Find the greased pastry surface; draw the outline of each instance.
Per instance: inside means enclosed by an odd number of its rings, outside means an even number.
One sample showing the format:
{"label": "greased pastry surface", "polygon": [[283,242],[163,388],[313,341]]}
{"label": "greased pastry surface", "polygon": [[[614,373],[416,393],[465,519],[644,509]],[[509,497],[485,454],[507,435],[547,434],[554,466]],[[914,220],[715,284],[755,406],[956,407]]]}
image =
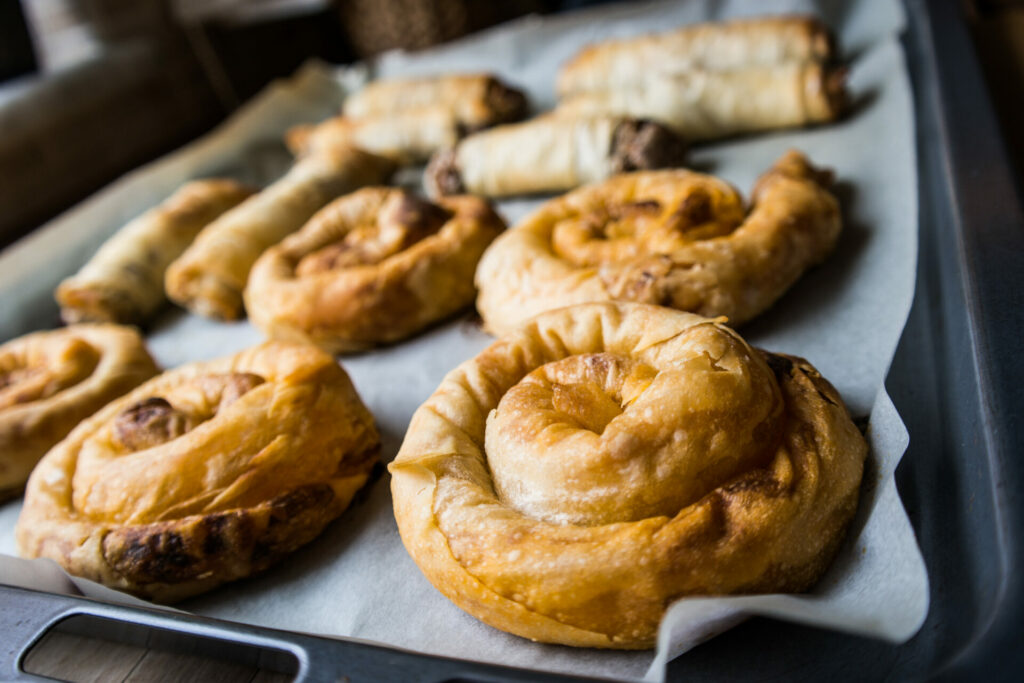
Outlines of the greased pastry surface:
{"label": "greased pastry surface", "polygon": [[492,626],[539,641],[608,648],[652,648],[662,615],[670,602],[683,596],[807,590],[827,568],[855,511],[866,446],[836,391],[804,360],[751,349],[733,330],[699,316],[641,304],[605,303],[570,307],[542,314],[450,373],[432,397],[415,414],[399,454],[390,467],[396,518],[405,547],[430,581],[455,604]]}
{"label": "greased pastry surface", "polygon": [[500,335],[540,311],[583,302],[621,300],[662,305],[708,316],[725,316],[736,326],[767,309],[811,266],[823,260],[832,251],[841,229],[839,205],[829,190],[832,174],[814,168],[802,154],[791,150],[757,181],[753,194],[753,206],[747,212],[738,193],[730,185],[711,176],[680,170],[624,174],[551,200],[503,235],[485,252],[475,277],[480,291],[476,304],[488,328]]}
{"label": "greased pastry surface", "polygon": [[330,203],[299,231],[265,253],[254,266],[244,298],[252,322],[271,337],[305,339],[333,352],[358,350],[402,339],[470,304],[474,298],[473,274],[483,250],[504,228],[504,224],[486,201],[472,196],[449,197],[432,204],[400,189],[366,188]]}
{"label": "greased pastry surface", "polygon": [[16,529],[19,550],[24,557],[50,557],[71,573],[160,601],[174,601],[262,570],[310,540],[343,511],[368,478],[380,445],[373,421],[344,372],[331,356],[307,344],[269,343],[220,360],[187,365],[156,377],[87,419],[41,461],[27,487],[25,503]]}
{"label": "greased pastry surface", "polygon": [[50,331],[36,332],[0,345],[0,499],[11,497],[20,491],[36,463],[55,444],[63,438],[81,421],[106,404],[159,372],[136,329],[111,324],[82,324]]}

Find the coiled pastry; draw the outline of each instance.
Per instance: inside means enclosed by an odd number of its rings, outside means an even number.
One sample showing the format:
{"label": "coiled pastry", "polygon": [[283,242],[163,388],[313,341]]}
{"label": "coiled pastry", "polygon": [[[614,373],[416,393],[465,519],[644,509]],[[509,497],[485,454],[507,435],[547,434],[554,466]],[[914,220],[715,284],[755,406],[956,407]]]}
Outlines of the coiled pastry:
{"label": "coiled pastry", "polygon": [[372,417],[358,397],[345,371],[327,354],[309,345],[269,343],[220,360],[187,365],[160,375],[94,414],[47,454],[30,479],[16,534],[21,555],[54,559],[70,573],[159,601],[169,603],[264,569],[318,535],[330,521],[340,515],[367,480],[377,459],[379,441]]}
{"label": "coiled pastry", "polygon": [[81,421],[115,398],[125,393],[159,372],[136,329],[110,324],[78,324],[56,330],[32,333],[0,345],[0,501],[19,493],[39,459]]}
{"label": "coiled pastry", "polygon": [[167,300],[164,291],[164,277],[167,266],[182,254],[199,232],[209,223],[250,196],[252,191],[235,181],[224,179],[206,179],[188,182],[162,203],[129,223],[111,237],[78,273],[62,281],[56,292],[56,298],[61,307],[61,317],[66,322],[114,322],[140,324],[147,321]]}
{"label": "coiled pastry", "polygon": [[661,618],[671,602],[684,596],[803,591],[812,586],[829,565],[855,512],[867,446],[834,388],[803,359],[753,349],[721,322],[661,307],[626,303],[600,303],[568,307],[540,315],[448,374],[436,392],[414,415],[401,450],[390,467],[396,520],[406,549],[435,587],[462,609],[494,627],[538,641],[606,648],[652,648]]}
{"label": "coiled pastry", "polygon": [[802,154],[791,150],[757,181],[752,196],[752,206],[748,212],[735,188],[713,177],[684,170],[624,174],[553,199],[496,240],[482,257],[476,276],[479,291],[477,307],[489,329],[500,334],[541,311],[587,301],[622,300],[663,305],[711,317],[728,316],[731,325],[742,324],[771,306],[809,267],[822,261],[833,249],[841,228],[839,205],[830,191],[832,173],[814,168]]}
{"label": "coiled pastry", "polygon": [[305,339],[333,352],[352,351],[402,339],[470,304],[474,298],[473,274],[483,250],[506,227],[487,202],[474,196],[449,197],[432,204],[400,189],[366,188],[334,201],[313,217],[303,229],[267,251],[255,264],[244,296],[251,321],[271,337]]}
{"label": "coiled pastry", "polygon": [[335,198],[363,186],[383,183],[394,170],[394,164],[388,160],[354,148],[339,146],[322,149],[297,161],[285,175],[260,192],[235,207],[204,228],[185,252],[168,267],[165,277],[166,293],[171,300],[198,314],[221,319],[238,319],[243,313],[242,294],[251,268],[261,253],[301,227],[313,214]]}

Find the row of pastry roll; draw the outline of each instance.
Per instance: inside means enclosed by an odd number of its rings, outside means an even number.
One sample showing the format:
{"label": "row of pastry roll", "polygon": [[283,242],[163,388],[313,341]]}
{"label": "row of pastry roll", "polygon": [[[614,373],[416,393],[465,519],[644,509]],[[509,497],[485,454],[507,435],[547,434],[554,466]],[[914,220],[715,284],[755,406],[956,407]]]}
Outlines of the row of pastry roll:
{"label": "row of pastry roll", "polygon": [[831,121],[840,114],[845,102],[844,69],[836,64],[835,44],[825,26],[815,19],[803,16],[784,16],[692,25],[666,33],[601,43],[587,47],[561,67],[558,77],[559,111],[567,115],[616,114],[655,119],[689,140],[707,140],[738,134]]}

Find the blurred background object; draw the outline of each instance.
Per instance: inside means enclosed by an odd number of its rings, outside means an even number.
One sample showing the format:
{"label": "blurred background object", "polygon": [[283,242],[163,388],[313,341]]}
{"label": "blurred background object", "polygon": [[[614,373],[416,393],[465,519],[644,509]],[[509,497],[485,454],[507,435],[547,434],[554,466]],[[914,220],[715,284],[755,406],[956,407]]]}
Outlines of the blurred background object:
{"label": "blurred background object", "polygon": [[[0,0],[0,249],[129,170],[202,134],[275,78],[288,76],[310,57],[341,65],[392,49],[421,50],[529,13],[547,13],[599,3],[603,0],[235,0]],[[1015,123],[1024,117],[1024,0],[964,0],[970,11],[981,56],[1020,170],[1024,165],[1024,128]]]}

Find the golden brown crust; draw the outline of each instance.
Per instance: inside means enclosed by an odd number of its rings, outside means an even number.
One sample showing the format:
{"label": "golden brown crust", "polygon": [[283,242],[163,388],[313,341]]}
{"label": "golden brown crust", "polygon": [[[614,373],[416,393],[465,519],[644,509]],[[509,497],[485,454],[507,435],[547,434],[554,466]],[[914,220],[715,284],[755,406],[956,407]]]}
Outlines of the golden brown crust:
{"label": "golden brown crust", "polygon": [[287,174],[206,226],[185,252],[168,267],[165,278],[166,293],[171,300],[198,314],[223,319],[236,319],[243,314],[242,294],[251,267],[262,252],[299,228],[318,210],[338,196],[363,186],[384,182],[394,169],[393,162],[351,147],[332,147],[298,160]]}
{"label": "golden brown crust", "polygon": [[139,324],[144,322],[167,301],[164,291],[164,275],[168,265],[182,253],[205,226],[252,194],[250,189],[234,181],[225,179],[208,179],[188,182],[161,204],[133,220],[112,236],[78,273],[62,281],[56,292],[56,298],[61,307],[61,317],[66,322],[111,322]]}
{"label": "golden brown crust", "polygon": [[109,402],[156,374],[158,370],[136,329],[110,324],[79,324],[52,331],[33,333],[0,345],[0,500],[18,494],[38,460],[81,421]]}
{"label": "golden brown crust", "polygon": [[344,372],[332,357],[310,345],[269,343],[220,360],[187,365],[157,377],[88,418],[42,460],[27,487],[25,503],[16,530],[20,553],[27,557],[50,557],[73,574],[159,601],[172,602],[261,570],[317,535],[346,508],[376,463],[379,440],[371,418]]}
{"label": "golden brown crust", "polygon": [[831,173],[814,168],[801,153],[790,151],[760,178],[753,193],[753,208],[745,215],[741,198],[731,186],[712,177],[683,170],[625,174],[551,200],[513,229],[498,238],[485,253],[477,270],[478,308],[488,328],[500,335],[540,311],[590,301],[622,300],[663,305],[708,316],[727,316],[733,325],[741,324],[771,306],[809,267],[823,260],[835,246],[841,226],[838,203],[830,192]]}
{"label": "golden brown crust", "polygon": [[437,150],[453,146],[463,135],[501,123],[516,121],[526,116],[527,104],[524,94],[488,74],[464,74],[410,79],[389,79],[372,82],[346,100],[343,114],[316,125],[299,126],[287,132],[286,142],[295,155],[307,154],[324,147],[350,145],[390,158],[399,163],[413,163],[425,160]]}
{"label": "golden brown crust", "polygon": [[736,71],[754,67],[769,67],[786,63],[827,63],[835,59],[835,42],[827,28],[815,17],[794,15],[711,22],[685,26],[674,31],[600,43],[588,46],[560,68],[557,89],[561,97],[581,93],[631,87],[647,74],[675,74],[688,71]]}
{"label": "golden brown crust", "polygon": [[434,205],[399,189],[367,188],[337,200],[320,211],[303,229],[267,251],[254,266],[245,295],[251,321],[271,337],[305,339],[333,352],[351,351],[400,340],[470,304],[474,298],[473,273],[484,249],[506,226],[485,200],[469,196],[445,198]]}
{"label": "golden brown crust", "polygon": [[658,123],[621,116],[599,113],[595,115],[547,114],[522,123],[501,126],[466,137],[452,150],[443,150],[434,156],[426,171],[425,184],[432,197],[466,192],[491,197],[500,197],[569,190],[585,183],[598,181],[620,171],[681,166],[686,152],[685,142]]}
{"label": "golden brown crust", "polygon": [[836,392],[805,360],[756,351],[718,322],[660,307],[623,303],[579,305],[544,313],[453,371],[414,416],[399,455],[390,467],[396,518],[404,544],[427,578],[455,604],[490,625],[535,640],[581,646],[631,649],[653,647],[663,613],[671,602],[683,596],[807,590],[827,568],[855,511],[867,446]]}

